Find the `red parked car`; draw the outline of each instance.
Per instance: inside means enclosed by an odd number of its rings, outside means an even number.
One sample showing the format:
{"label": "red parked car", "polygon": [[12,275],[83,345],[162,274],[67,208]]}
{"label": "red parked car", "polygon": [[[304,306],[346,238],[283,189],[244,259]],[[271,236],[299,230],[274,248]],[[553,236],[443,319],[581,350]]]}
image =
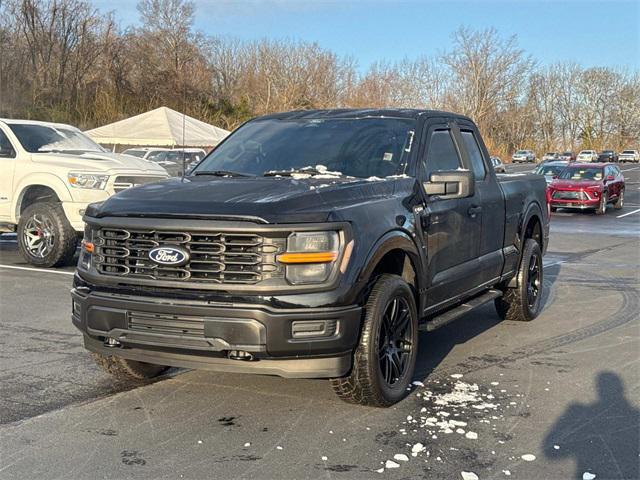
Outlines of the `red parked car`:
{"label": "red parked car", "polygon": [[551,183],[548,187],[548,197],[551,207],[551,211],[555,211],[559,208],[584,209],[594,209],[597,215],[605,214],[608,204],[613,204],[615,209],[622,209],[624,200],[625,179],[618,167],[608,163],[589,163],[587,164],[569,164]]}

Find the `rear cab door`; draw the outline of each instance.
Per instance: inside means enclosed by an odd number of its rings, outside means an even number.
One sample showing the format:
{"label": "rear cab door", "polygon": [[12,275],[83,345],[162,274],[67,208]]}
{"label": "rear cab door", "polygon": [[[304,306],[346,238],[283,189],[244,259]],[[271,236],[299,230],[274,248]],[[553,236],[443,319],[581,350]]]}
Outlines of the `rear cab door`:
{"label": "rear cab door", "polygon": [[480,262],[481,276],[481,284],[494,282],[501,276],[504,258],[503,253],[504,240],[505,212],[504,196],[494,171],[491,167],[490,156],[475,124],[465,119],[457,119],[458,129],[467,164],[471,166],[475,179],[475,199],[473,203],[480,208],[481,230],[478,240],[478,258]]}

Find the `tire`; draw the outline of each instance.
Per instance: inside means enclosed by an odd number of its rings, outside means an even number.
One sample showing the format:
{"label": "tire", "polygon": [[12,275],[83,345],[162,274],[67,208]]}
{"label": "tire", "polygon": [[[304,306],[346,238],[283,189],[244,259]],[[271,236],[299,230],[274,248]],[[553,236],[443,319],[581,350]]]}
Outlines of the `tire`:
{"label": "tire", "polygon": [[[498,314],[502,320],[523,321],[531,321],[540,313],[543,282],[542,254],[539,244],[533,239],[526,239],[517,276],[518,287],[505,289],[503,296],[495,300],[495,306]],[[535,287],[535,296],[529,291]]]}
{"label": "tire", "polygon": [[608,203],[608,194],[605,190],[602,194],[601,200],[599,205],[595,212],[597,216],[598,215],[602,215],[606,214],[607,207]]}
{"label": "tire", "polygon": [[169,367],[131,360],[115,356],[106,356],[92,351],[91,355],[98,366],[114,377],[120,380],[139,382],[150,380],[164,373]]}
{"label": "tire", "polygon": [[78,241],[78,234],[70,225],[60,203],[48,202],[41,202],[30,205],[22,212],[18,225],[17,237],[20,254],[30,264],[41,267],[54,267],[68,265],[74,256]]}
{"label": "tire", "polygon": [[[400,276],[385,274],[378,278],[367,300],[359,344],[354,354],[352,370],[347,377],[330,379],[331,387],[341,399],[349,403],[378,407],[388,407],[403,399],[408,393],[407,389],[413,377],[418,350],[418,325],[416,304],[412,289]],[[405,327],[393,330],[393,325],[399,322]],[[389,338],[389,332],[395,339]]]}
{"label": "tire", "polygon": [[624,189],[621,189],[620,193],[617,199],[614,203],[614,209],[619,210],[623,208],[624,204]]}

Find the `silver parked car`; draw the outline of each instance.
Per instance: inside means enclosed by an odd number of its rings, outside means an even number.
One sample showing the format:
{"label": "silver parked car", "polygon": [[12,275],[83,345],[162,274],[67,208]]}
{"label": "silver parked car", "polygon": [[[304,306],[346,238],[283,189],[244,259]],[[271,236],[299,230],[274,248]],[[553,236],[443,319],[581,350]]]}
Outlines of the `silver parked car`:
{"label": "silver parked car", "polygon": [[623,150],[619,155],[619,162],[640,162],[640,153],[636,150]]}
{"label": "silver parked car", "polygon": [[535,153],[531,150],[518,150],[513,154],[512,159],[512,163],[535,163],[536,159]]}

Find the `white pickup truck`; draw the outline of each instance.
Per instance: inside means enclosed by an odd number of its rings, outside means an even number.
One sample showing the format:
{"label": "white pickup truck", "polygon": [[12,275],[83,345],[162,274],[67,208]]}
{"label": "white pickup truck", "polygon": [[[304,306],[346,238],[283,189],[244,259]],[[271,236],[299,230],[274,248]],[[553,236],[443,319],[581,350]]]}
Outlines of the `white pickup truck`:
{"label": "white pickup truck", "polygon": [[99,202],[126,188],[167,178],[168,174],[162,167],[150,161],[108,152],[76,128],[69,125],[12,119],[0,119],[0,232],[16,231],[20,253],[26,261],[36,266],[47,267],[64,265],[72,259],[76,250],[79,235],[84,229],[82,217],[88,203]]}

